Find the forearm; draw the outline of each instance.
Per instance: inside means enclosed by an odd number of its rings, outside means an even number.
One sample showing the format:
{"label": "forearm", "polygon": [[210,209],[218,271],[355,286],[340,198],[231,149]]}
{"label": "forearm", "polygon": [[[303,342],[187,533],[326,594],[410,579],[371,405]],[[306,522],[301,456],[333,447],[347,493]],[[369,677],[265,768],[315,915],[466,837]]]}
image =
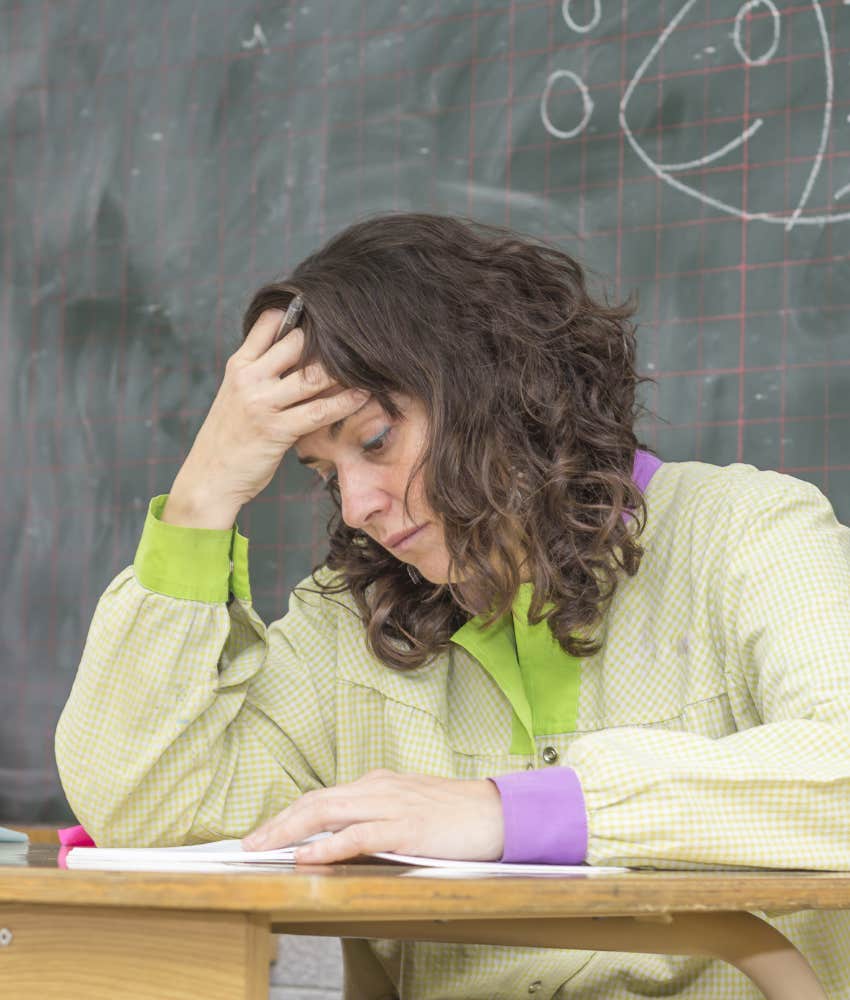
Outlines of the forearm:
{"label": "forearm", "polygon": [[572,743],[568,758],[580,777],[587,803],[589,822],[588,860],[594,864],[648,865],[665,868],[697,865],[850,870],[850,847],[845,833],[850,819],[850,736],[840,727],[804,719],[790,719],[744,730],[716,740],[699,734],[637,727],[590,734]]}
{"label": "forearm", "polygon": [[179,600],[145,591],[128,568],[114,580],[98,604],[76,679],[56,730],[56,760],[68,801],[97,844],[180,843],[191,828],[193,817],[215,775],[238,750],[234,722],[243,708],[249,676],[261,667],[265,647],[260,635],[236,657],[232,646],[228,657],[239,676],[229,669],[219,672],[218,663],[230,643],[230,622],[226,606]]}
{"label": "forearm", "polygon": [[[97,604],[76,678],[56,731],[56,758],[68,800],[98,842],[135,843],[175,842],[189,832],[192,810],[197,810],[206,788],[236,749],[234,722],[245,701],[248,681],[261,669],[267,645],[266,628],[250,606],[246,540],[235,532],[181,528],[160,521],[165,496],[152,499],[134,562],[113,580]],[[229,610],[226,602],[231,592],[243,599]],[[231,630],[232,614],[240,618],[240,628]]]}

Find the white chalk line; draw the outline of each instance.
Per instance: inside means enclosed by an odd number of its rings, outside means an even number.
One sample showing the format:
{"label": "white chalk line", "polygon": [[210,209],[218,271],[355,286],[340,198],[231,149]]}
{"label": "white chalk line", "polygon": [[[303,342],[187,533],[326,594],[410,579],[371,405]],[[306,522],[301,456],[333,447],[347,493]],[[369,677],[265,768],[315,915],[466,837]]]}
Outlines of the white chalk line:
{"label": "white chalk line", "polygon": [[[733,29],[733,41],[736,49],[742,60],[750,65],[761,66],[769,62],[775,53],[779,43],[780,33],[780,17],[779,12],[771,0],[749,0],[739,10],[736,16]],[[771,13],[774,36],[772,44],[762,56],[754,60],[745,52],[741,43],[741,25],[744,18],[751,9],[765,5]]]}
{"label": "white chalk line", "polygon": [[695,160],[685,162],[656,164],[661,171],[684,170],[700,167],[722,157],[747,141],[763,124],[763,119],[758,118],[751,125],[738,136],[714,152]]}
{"label": "white chalk line", "polygon": [[562,7],[562,15],[567,25],[574,31],[578,33],[586,33],[592,30],[599,24],[601,17],[601,0],[593,0],[593,13],[589,22],[583,25],[578,24],[572,17],[570,10],[573,0],[563,0]]}
{"label": "white chalk line", "polygon": [[826,77],[826,105],[819,149],[800,199],[790,219],[773,213],[749,212],[695,189],[663,171],[636,139],[626,119],[626,109],[637,85],[664,44],[698,0],[687,0],[663,31],[639,66],[626,88],[619,106],[619,122],[633,150],[652,173],[658,178],[681,192],[721,211],[749,221],[762,221],[774,224],[782,224],[789,230],[795,225],[819,225],[830,224],[850,219],[850,212],[833,214],[799,217],[803,207],[809,196],[821,165],[830,127],[833,89],[832,66],[828,39],[819,0],[812,0],[817,19],[823,47]]}
{"label": "white chalk line", "polygon": [[[544,126],[551,135],[558,138],[571,138],[579,134],[587,125],[592,114],[594,104],[587,87],[581,77],[569,70],[557,70],[552,72],[547,80],[541,99],[540,112]],[[551,121],[548,114],[547,105],[548,98],[555,81],[562,77],[567,77],[575,83],[581,93],[583,105],[583,117],[577,126],[570,130],[560,130]]]}

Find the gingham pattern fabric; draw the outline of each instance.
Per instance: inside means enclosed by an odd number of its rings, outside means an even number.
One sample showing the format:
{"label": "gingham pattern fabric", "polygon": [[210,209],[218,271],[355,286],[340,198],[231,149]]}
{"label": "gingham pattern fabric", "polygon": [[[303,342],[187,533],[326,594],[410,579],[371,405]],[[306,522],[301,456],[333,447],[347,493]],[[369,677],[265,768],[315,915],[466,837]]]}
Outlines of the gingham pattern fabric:
{"label": "gingham pattern fabric", "polygon": [[[350,597],[319,598],[308,577],[290,598],[288,614],[266,628],[245,598],[215,604],[166,596],[141,586],[131,566],[117,576],[98,603],[75,683],[56,732],[57,763],[70,804],[99,845],[168,845],[242,836],[304,790],[353,780],[374,767],[474,779],[535,766],[574,766],[587,796],[590,862],[677,868],[712,865],[850,870],[850,530],[838,523],[828,499],[811,484],[741,464],[726,466],[665,462],[645,490],[649,516],[641,541],[646,551],[638,575],[623,579],[599,631],[603,649],[582,663],[576,731],[535,736],[535,753],[511,755],[512,707],[486,670],[467,650],[455,645],[412,674],[393,672],[370,655]],[[760,996],[741,973],[717,961],[679,957],[379,941],[346,943],[350,997],[511,998],[533,995],[578,1000],[678,997],[694,1000],[738,1000]],[[831,911],[774,916],[770,921],[807,954],[830,997],[850,999],[850,913]],[[150,515],[144,532],[158,530]]]}

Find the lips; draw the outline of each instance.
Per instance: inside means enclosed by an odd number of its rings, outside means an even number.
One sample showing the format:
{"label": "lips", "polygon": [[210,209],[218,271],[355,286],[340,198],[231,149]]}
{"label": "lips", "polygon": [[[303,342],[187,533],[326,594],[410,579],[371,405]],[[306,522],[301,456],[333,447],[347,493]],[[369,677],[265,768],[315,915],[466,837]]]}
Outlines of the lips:
{"label": "lips", "polygon": [[419,525],[405,532],[389,538],[384,542],[385,547],[390,548],[394,548],[396,547],[418,532],[425,525]]}

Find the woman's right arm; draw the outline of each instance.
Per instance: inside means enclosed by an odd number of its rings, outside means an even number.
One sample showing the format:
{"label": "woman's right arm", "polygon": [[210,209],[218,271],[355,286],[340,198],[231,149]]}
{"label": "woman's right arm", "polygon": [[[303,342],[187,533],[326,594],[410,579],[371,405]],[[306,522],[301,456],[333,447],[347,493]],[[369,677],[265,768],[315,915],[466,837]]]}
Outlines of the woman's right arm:
{"label": "woman's right arm", "polygon": [[57,726],[55,746],[59,773],[70,805],[98,846],[163,846],[242,836],[284,807],[302,791],[333,782],[333,722],[323,715],[322,689],[332,681],[336,653],[332,604],[290,599],[289,613],[267,629],[250,604],[246,540],[233,525],[238,511],[270,482],[287,449],[300,437],[346,416],[363,404],[363,396],[343,389],[318,365],[300,368],[304,332],[298,328],[276,340],[282,310],[265,310],[227,364],[222,385],[169,494],[152,500],[134,563],[116,577],[98,602],[72,692]]}
{"label": "woman's right arm", "polygon": [[75,682],[56,729],[56,758],[65,793],[76,815],[99,846],[162,846],[242,836],[308,789],[334,783],[334,748],[303,647],[332,674],[335,654],[334,620],[322,607],[291,600],[289,614],[267,629],[250,603],[246,539],[237,531],[185,528],[160,520],[167,496],[152,500],[134,563],[113,580],[97,605]]}

